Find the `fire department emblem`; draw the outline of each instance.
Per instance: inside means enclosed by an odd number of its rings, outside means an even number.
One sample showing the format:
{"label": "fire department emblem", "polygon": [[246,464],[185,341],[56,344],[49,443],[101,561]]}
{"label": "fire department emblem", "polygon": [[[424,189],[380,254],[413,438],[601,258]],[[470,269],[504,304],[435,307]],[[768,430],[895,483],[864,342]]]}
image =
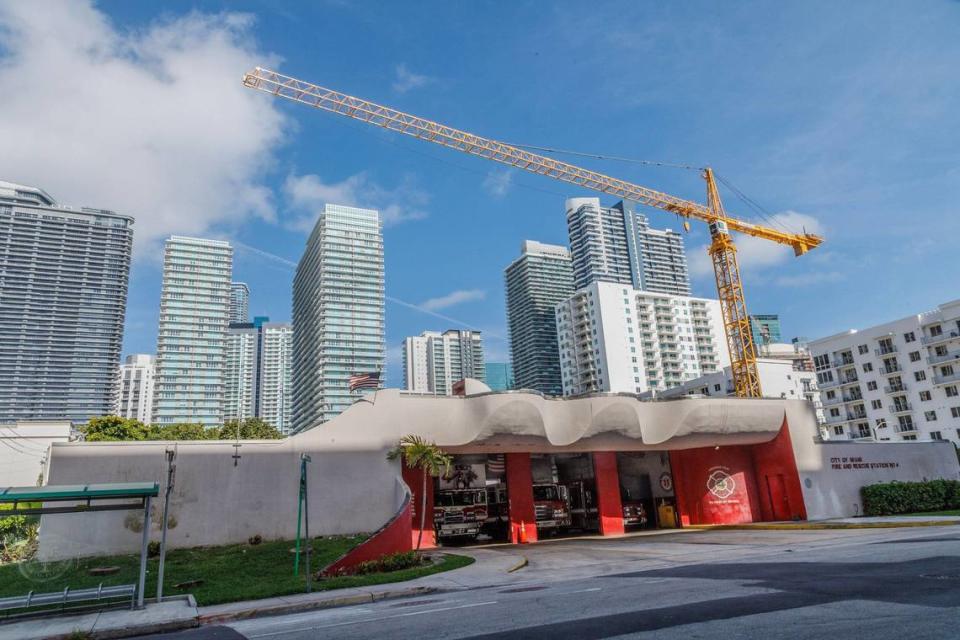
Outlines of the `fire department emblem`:
{"label": "fire department emblem", "polygon": [[727,471],[721,468],[717,468],[712,471],[708,477],[706,485],[711,494],[720,499],[726,499],[731,497],[734,493],[736,489],[736,484],[734,480]]}

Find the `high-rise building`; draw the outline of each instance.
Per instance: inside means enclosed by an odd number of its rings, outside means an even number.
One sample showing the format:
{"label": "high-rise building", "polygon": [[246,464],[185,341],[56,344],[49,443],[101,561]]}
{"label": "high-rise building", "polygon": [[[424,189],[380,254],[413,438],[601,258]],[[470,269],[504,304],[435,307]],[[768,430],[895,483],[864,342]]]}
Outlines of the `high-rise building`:
{"label": "high-rise building", "polygon": [[515,388],[514,376],[511,364],[509,363],[487,362],[485,366],[486,372],[486,384],[494,391],[500,391],[511,390]]}
{"label": "high-rise building", "polygon": [[505,273],[506,304],[512,362],[517,388],[537,390],[547,395],[558,396],[562,394],[562,388],[554,309],[557,303],[569,297],[574,291],[570,251],[565,247],[528,240],[522,244],[521,256],[508,266]]}
{"label": "high-rise building", "polygon": [[936,309],[860,330],[853,330],[808,342],[813,357],[824,413],[825,424],[821,431],[826,439],[841,439],[893,441],[918,440],[950,440],[960,445],[960,299],[939,305]]}
{"label": "high-rise building", "polygon": [[232,248],[228,242],[177,236],[171,236],[165,244],[155,381],[153,418],[157,424],[196,423],[209,427],[222,425],[224,401],[224,372],[226,361],[226,342],[231,293]]}
{"label": "high-rise building", "polygon": [[117,371],[121,353],[133,234],[133,218],[104,210],[87,208],[73,209],[57,204],[51,196],[37,188],[0,181],[0,424],[25,420],[69,420],[76,423],[114,412],[117,393]]}
{"label": "high-rise building", "polygon": [[231,282],[230,294],[229,323],[242,323],[249,322],[249,302],[250,292],[249,287],[246,283],[238,282]]}
{"label": "high-rise building", "polygon": [[419,336],[407,337],[402,346],[402,355],[404,378],[404,388],[411,391],[441,395],[451,395],[454,383],[465,378],[472,378],[485,382],[486,374],[484,363],[481,336],[479,331],[465,330],[449,330],[442,333],[426,331]]}
{"label": "high-rise building", "polygon": [[152,410],[154,390],[154,356],[145,354],[128,355],[124,363],[120,365],[118,374],[119,386],[119,392],[113,414],[121,417],[135,419],[144,424],[150,424],[152,420]]}
{"label": "high-rise building", "polygon": [[757,347],[762,347],[766,345],[782,343],[779,316],[774,314],[757,314],[755,315],[750,315],[749,318],[753,340]]}
{"label": "high-rise building", "polygon": [[370,388],[350,391],[350,377],[356,375],[367,375],[378,378],[377,389],[382,384],[385,359],[384,324],[384,264],[381,220],[378,211],[330,204],[326,204],[310,236],[298,265],[293,285],[293,402],[292,427],[295,432],[316,426],[340,414]]}
{"label": "high-rise building", "polygon": [[269,322],[269,318],[259,316],[246,323],[230,323],[227,333],[227,349],[225,373],[224,421],[241,420],[253,417],[262,419],[284,433],[289,432],[291,407],[290,398],[292,331],[291,324]]}
{"label": "high-rise building", "polygon": [[714,300],[639,291],[618,283],[595,282],[556,306],[556,319],[564,395],[577,395],[596,391],[641,393],[651,390],[665,390],[729,365],[730,361],[725,339],[719,301]]}
{"label": "high-rise building", "polygon": [[625,284],[639,290],[680,295],[690,295],[691,291],[687,264],[682,236],[676,231],[651,229],[647,217],[636,211],[636,203],[622,201],[611,207],[602,207],[598,198],[570,198],[566,202],[567,220],[574,276],[574,284],[577,291],[596,281]]}

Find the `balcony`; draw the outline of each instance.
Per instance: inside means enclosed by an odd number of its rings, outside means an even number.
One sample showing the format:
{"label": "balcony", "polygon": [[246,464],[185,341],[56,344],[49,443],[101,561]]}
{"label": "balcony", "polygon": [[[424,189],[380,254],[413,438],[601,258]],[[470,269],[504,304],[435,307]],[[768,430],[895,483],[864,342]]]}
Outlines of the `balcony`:
{"label": "balcony", "polygon": [[863,402],[863,398],[862,395],[849,395],[843,394],[842,399],[844,403],[859,402]]}
{"label": "balcony", "polygon": [[912,411],[912,406],[910,402],[888,405],[888,409],[890,413],[895,415],[899,414],[908,413]]}
{"label": "balcony", "polygon": [[936,375],[932,378],[935,385],[939,385],[948,384],[960,381],[960,373],[952,373],[954,374],[942,375]]}
{"label": "balcony", "polygon": [[840,379],[839,384],[842,387],[856,384],[860,383],[858,377],[854,376],[848,376],[848,377]]}
{"label": "balcony", "polygon": [[825,416],[825,422],[828,424],[840,424],[848,421],[846,415],[840,414],[841,415],[833,416],[829,415]]}
{"label": "balcony", "polygon": [[903,384],[893,385],[885,386],[883,389],[885,394],[899,393],[907,391],[909,385]]}
{"label": "balcony", "polygon": [[928,356],[926,360],[929,364],[933,365],[960,359],[960,351],[955,352],[949,352],[943,355],[936,355]]}
{"label": "balcony", "polygon": [[839,380],[833,380],[829,381],[825,381],[821,383],[818,383],[818,387],[820,390],[824,390],[837,387],[840,383]]}
{"label": "balcony", "polygon": [[848,437],[852,440],[864,441],[865,440],[872,440],[873,438],[872,434],[868,433],[867,434],[861,433],[855,433],[851,432]]}
{"label": "balcony", "polygon": [[954,339],[960,338],[960,331],[954,331],[944,332],[936,336],[923,336],[920,343],[926,346],[936,344]]}
{"label": "balcony", "polygon": [[834,396],[833,398],[829,398],[823,397],[822,402],[822,406],[830,406],[840,404],[845,401],[841,396]]}
{"label": "balcony", "polygon": [[838,369],[844,367],[855,366],[855,363],[852,357],[848,358],[846,357],[834,362],[834,366]]}
{"label": "balcony", "polygon": [[913,434],[918,432],[917,428],[911,424],[909,425],[897,425],[895,428],[895,432],[899,434]]}
{"label": "balcony", "polygon": [[898,348],[894,345],[889,346],[885,346],[874,350],[877,356],[883,356],[896,353]]}
{"label": "balcony", "polygon": [[892,375],[902,373],[903,369],[897,364],[887,367],[880,367],[878,372],[882,375]]}

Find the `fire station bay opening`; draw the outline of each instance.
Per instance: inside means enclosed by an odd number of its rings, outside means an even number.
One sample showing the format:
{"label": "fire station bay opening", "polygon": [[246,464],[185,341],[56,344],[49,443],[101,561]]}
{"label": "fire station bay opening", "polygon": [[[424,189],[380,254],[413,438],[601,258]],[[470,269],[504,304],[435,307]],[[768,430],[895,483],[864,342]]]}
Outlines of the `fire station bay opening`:
{"label": "fire station bay opening", "polygon": [[[677,511],[669,453],[659,451],[643,451],[599,454],[584,453],[529,454],[529,484],[523,489],[532,492],[536,531],[526,533],[530,539],[601,533],[601,501],[612,492],[618,495],[623,531],[678,527]],[[501,454],[454,454],[450,475],[434,479],[433,522],[437,543],[444,545],[517,541],[517,531],[511,536],[510,498],[505,456]],[[607,473],[598,486],[598,467],[604,460],[615,461],[616,475],[610,474],[611,468],[600,469],[599,474]]]}

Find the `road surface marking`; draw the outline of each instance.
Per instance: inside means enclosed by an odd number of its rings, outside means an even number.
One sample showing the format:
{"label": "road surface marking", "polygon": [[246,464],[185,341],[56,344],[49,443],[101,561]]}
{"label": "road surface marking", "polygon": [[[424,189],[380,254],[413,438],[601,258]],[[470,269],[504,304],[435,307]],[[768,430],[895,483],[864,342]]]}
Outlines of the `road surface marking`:
{"label": "road surface marking", "polygon": [[414,612],[408,612],[401,614],[343,622],[297,629],[290,629],[269,633],[249,635],[248,638],[260,638],[276,636],[343,626],[375,622],[389,619],[441,612],[482,606],[496,604],[495,600],[486,602],[474,603],[456,606],[438,608]]}

